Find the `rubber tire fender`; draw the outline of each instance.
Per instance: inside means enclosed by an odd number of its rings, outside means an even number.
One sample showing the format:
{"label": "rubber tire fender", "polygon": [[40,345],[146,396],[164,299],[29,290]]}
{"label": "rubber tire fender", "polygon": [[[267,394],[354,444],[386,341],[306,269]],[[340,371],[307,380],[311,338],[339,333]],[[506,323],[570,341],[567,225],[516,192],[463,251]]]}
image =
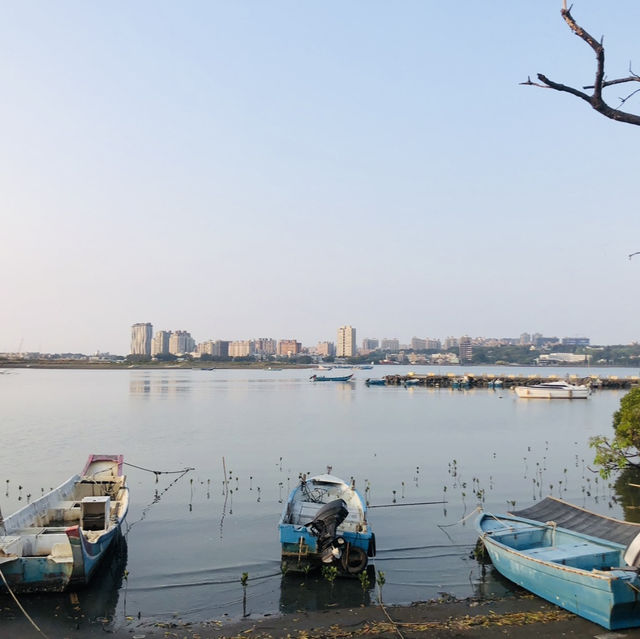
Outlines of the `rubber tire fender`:
{"label": "rubber tire fender", "polygon": [[354,575],[363,571],[366,567],[368,562],[367,553],[359,547],[349,544],[343,552],[341,559],[342,568],[346,573]]}

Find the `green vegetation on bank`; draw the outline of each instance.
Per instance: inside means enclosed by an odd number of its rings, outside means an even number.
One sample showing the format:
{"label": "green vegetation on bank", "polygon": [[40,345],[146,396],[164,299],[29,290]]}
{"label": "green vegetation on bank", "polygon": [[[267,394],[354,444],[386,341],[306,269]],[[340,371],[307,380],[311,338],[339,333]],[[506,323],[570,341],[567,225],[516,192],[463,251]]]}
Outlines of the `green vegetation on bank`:
{"label": "green vegetation on bank", "polygon": [[613,471],[624,469],[630,466],[640,467],[640,386],[632,389],[621,399],[619,410],[614,413],[613,418],[614,437],[610,438],[601,435],[590,438],[590,446],[595,449],[596,453],[594,461],[600,468],[600,474],[607,479]]}

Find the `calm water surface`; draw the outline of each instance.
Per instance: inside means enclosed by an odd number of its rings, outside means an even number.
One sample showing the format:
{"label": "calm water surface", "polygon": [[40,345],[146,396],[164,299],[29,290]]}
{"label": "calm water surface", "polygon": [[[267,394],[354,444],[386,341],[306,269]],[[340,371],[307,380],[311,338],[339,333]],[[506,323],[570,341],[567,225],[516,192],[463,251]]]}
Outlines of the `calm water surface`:
{"label": "calm water surface", "polygon": [[[196,621],[253,616],[335,604],[351,606],[377,601],[373,590],[363,590],[358,581],[338,581],[333,588],[320,578],[281,576],[277,526],[282,504],[301,472],[318,474],[331,465],[335,474],[367,490],[370,505],[397,505],[372,509],[369,517],[377,536],[378,554],[374,566],[385,573],[384,600],[389,604],[431,599],[446,593],[460,597],[502,592],[510,586],[470,556],[476,540],[472,513],[480,501],[489,512],[527,506],[549,493],[601,512],[622,517],[613,488],[590,471],[589,436],[610,433],[612,415],[624,393],[604,390],[585,401],[520,400],[509,390],[459,390],[364,386],[365,377],[439,369],[379,367],[372,371],[358,371],[352,383],[310,383],[308,370],[258,371],[236,370],[76,371],[14,370],[0,376],[1,445],[0,506],[5,516],[78,471],[92,452],[123,453],[126,462],[158,472],[195,468],[187,474],[155,474],[127,466],[131,497],[125,544],[89,588],[78,593],[77,603],[68,594],[23,596],[21,601],[42,627],[60,631],[84,622],[124,624],[130,619]],[[8,596],[0,595],[2,628],[25,623]],[[600,371],[602,375],[637,375],[636,369]],[[225,502],[223,457],[232,488]],[[447,504],[413,506],[400,504],[442,500]],[[250,574],[245,594],[239,580],[243,572]],[[589,371],[556,369],[555,373],[593,374]],[[509,374],[540,370],[508,369]]]}

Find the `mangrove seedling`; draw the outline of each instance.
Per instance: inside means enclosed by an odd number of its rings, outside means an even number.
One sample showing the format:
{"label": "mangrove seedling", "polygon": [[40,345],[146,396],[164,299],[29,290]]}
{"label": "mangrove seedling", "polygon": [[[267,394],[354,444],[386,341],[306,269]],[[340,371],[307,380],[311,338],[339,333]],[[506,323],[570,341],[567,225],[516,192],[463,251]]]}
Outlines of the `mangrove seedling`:
{"label": "mangrove seedling", "polygon": [[338,574],[338,568],[335,566],[330,566],[326,565],[322,567],[322,574],[323,578],[327,580],[330,584],[332,589],[336,578]]}

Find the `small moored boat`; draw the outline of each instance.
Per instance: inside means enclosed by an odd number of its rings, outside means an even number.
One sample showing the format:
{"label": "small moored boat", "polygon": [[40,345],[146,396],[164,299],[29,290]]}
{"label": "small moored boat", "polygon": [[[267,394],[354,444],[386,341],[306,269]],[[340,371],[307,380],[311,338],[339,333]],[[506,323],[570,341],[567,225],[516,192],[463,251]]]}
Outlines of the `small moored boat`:
{"label": "small moored boat", "polygon": [[611,630],[640,626],[640,606],[638,599],[640,584],[638,569],[640,554],[640,534],[628,546],[559,527],[553,522],[544,523],[512,515],[497,515],[482,513],[476,521],[476,527],[494,566],[502,575],[538,596]]}
{"label": "small moored boat", "polygon": [[306,479],[303,475],[298,485],[290,494],[280,520],[279,527],[283,572],[304,570],[325,565],[335,565],[342,576],[355,575],[366,569],[369,557],[375,556],[375,537],[366,519],[367,505],[356,489],[333,475],[325,474]]}
{"label": "small moored boat", "polygon": [[373,385],[383,386],[386,385],[386,379],[384,378],[374,379],[376,378],[369,378],[365,380],[366,385],[370,386]]}
{"label": "small moored boat", "polygon": [[314,374],[309,378],[315,382],[325,382],[329,381],[344,382],[350,381],[353,376],[353,374],[348,375],[344,376],[336,376],[332,377],[324,376],[320,376]]}
{"label": "small moored boat", "polygon": [[563,399],[584,399],[588,398],[590,391],[589,387],[584,385],[573,385],[563,381],[554,381],[550,382],[545,382],[528,386],[517,386],[514,389],[519,398],[533,398],[552,399],[556,398]]}
{"label": "small moored boat", "polygon": [[13,592],[59,591],[84,585],[88,582],[113,541],[121,534],[121,526],[128,509],[128,490],[123,472],[123,455],[90,455],[81,475],[75,475],[53,490],[27,505],[2,521],[0,516],[0,571]]}

